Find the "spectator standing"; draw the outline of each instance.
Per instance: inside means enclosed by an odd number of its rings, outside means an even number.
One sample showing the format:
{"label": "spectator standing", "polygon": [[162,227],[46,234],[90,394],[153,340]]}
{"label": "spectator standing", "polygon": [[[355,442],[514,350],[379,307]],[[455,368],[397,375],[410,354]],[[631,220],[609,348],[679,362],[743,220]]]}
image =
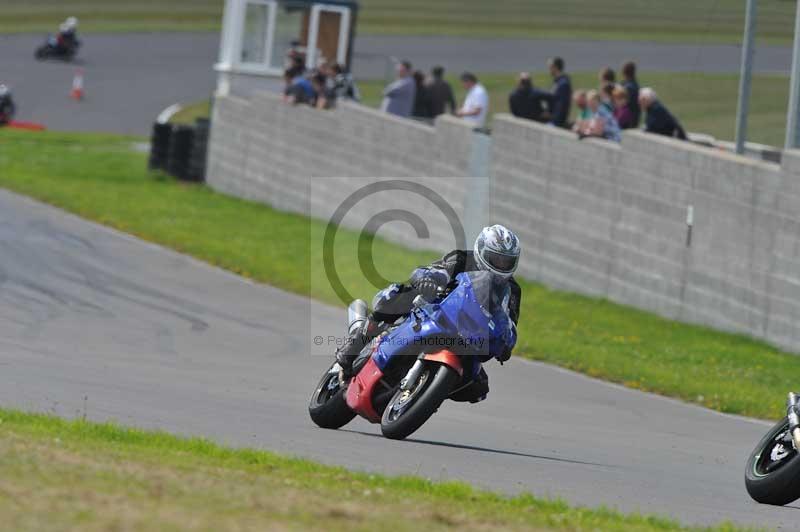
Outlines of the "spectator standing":
{"label": "spectator standing", "polygon": [[430,91],[426,83],[425,76],[421,71],[417,70],[413,75],[416,90],[412,117],[425,120],[429,120],[433,118],[431,107]]}
{"label": "spectator standing", "polygon": [[331,109],[335,107],[337,96],[335,91],[329,83],[327,78],[322,72],[318,72],[313,76],[311,81],[315,94],[314,101],[310,104],[317,109]]}
{"label": "spectator standing", "polygon": [[645,131],[652,133],[671,137],[675,137],[682,140],[688,140],[685,131],[679,122],[659,100],[657,95],[653,89],[646,87],[639,90],[639,100],[642,110],[646,112]]}
{"label": "spectator standing", "polygon": [[563,58],[555,57],[548,61],[549,70],[554,82],[550,97],[551,123],[556,126],[564,128],[568,127],[568,122],[572,97],[572,90],[570,78],[564,71],[565,66]]}
{"label": "spectator standing", "polygon": [[609,112],[613,114],[615,108],[613,100],[613,93],[616,86],[614,84],[610,84],[606,84],[601,86],[599,91],[599,95],[601,103]]}
{"label": "spectator standing", "polygon": [[461,80],[464,88],[467,92],[464,103],[457,113],[457,116],[473,123],[474,127],[479,128],[485,127],[486,118],[488,114],[489,103],[489,99],[487,91],[479,82],[476,76],[470,72],[466,72],[461,75]]}
{"label": "spectator standing", "polygon": [[388,85],[383,92],[383,102],[381,108],[382,111],[402,117],[410,117],[412,113],[413,109],[416,91],[415,84],[411,72],[411,63],[407,61],[403,61],[396,66],[396,80]]}
{"label": "spectator standing", "polygon": [[284,93],[284,102],[292,104],[312,103],[315,99],[316,94],[310,81],[302,75],[302,71],[296,68],[289,68],[284,73],[285,88]]}
{"label": "spectator standing", "polygon": [[547,120],[547,114],[544,109],[543,103],[549,99],[549,94],[535,88],[528,72],[524,72],[520,74],[517,87],[512,92],[509,97],[509,108],[512,114],[517,117],[536,121],[543,122]]}
{"label": "spectator standing", "polygon": [[576,91],[574,94],[574,102],[576,107],[577,115],[573,130],[579,133],[587,128],[592,118],[592,113],[588,106],[587,99],[587,95],[586,91],[581,89]]}
{"label": "spectator standing", "polygon": [[641,120],[641,108],[639,102],[639,93],[640,87],[636,77],[636,64],[632,61],[628,61],[623,65],[621,70],[622,74],[622,86],[627,90],[629,101],[629,107],[633,115],[633,127],[638,127]]}
{"label": "spectator standing", "polygon": [[592,90],[587,93],[587,100],[588,106],[593,114],[591,119],[588,124],[579,134],[581,137],[592,136],[599,137],[618,142],[621,140],[620,129],[618,124],[613,115],[602,103],[598,91]]}
{"label": "spectator standing", "polygon": [[445,70],[442,66],[437,66],[432,69],[432,78],[428,85],[431,103],[431,113],[434,118],[447,112],[453,115],[456,111],[456,103],[453,90],[449,82],[444,79]]}
{"label": "spectator standing", "polygon": [[630,108],[628,91],[621,85],[616,85],[613,91],[612,96],[614,107],[613,114],[621,129],[628,129],[636,127],[633,113]]}
{"label": "spectator standing", "polygon": [[616,75],[613,69],[607,66],[600,71],[598,76],[599,80],[599,86],[602,87],[610,84],[613,85],[616,83]]}
{"label": "spectator standing", "polygon": [[337,99],[349,99],[357,102],[361,99],[359,91],[351,74],[339,63],[332,64],[330,76],[332,87],[335,92]]}

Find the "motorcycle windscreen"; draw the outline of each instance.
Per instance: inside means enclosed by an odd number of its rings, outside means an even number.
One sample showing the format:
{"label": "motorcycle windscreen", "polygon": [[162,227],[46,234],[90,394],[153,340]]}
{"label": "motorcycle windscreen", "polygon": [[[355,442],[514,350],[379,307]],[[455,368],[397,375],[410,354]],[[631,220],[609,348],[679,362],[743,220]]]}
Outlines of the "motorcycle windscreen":
{"label": "motorcycle windscreen", "polygon": [[457,331],[458,336],[478,355],[490,355],[490,343],[501,336],[508,326],[508,315],[506,309],[509,291],[508,283],[488,272],[464,272],[457,276],[458,286],[440,305],[440,310]]}

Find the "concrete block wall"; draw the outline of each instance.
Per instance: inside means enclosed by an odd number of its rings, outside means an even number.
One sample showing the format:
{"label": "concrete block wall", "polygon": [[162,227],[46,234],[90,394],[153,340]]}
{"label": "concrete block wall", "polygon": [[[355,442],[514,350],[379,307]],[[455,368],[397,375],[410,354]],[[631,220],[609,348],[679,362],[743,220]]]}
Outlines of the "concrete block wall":
{"label": "concrete block wall", "polygon": [[[704,324],[765,339],[784,348],[800,351],[800,238],[800,153],[785,153],[783,167],[640,132],[625,132],[621,146],[594,140],[579,141],[570,133],[506,116],[495,117],[493,138],[490,213],[507,212],[505,220],[519,231],[526,246],[520,274],[556,287],[606,298],[683,321]],[[693,223],[689,242],[687,214],[692,208]]]}
{"label": "concrete block wall", "polygon": [[389,116],[361,105],[342,102],[337,109],[325,112],[302,106],[288,106],[275,94],[259,93],[245,99],[229,96],[216,98],[209,152],[208,184],[219,191],[269,204],[278,209],[301,213],[327,221],[353,192],[376,182],[402,179],[423,187],[417,192],[384,191],[375,193],[354,206],[343,221],[346,226],[361,230],[370,219],[389,208],[407,211],[420,217],[430,231],[428,238],[417,238],[406,224],[396,222],[382,225],[381,236],[411,247],[436,250],[454,247],[458,242],[448,220],[428,199],[438,194],[453,208],[459,221],[464,220],[468,194],[477,184],[469,177],[474,133],[468,123],[444,116],[433,126]]}
{"label": "concrete block wall", "polygon": [[[450,223],[430,200],[438,194],[452,207],[471,239],[476,229],[489,222],[507,224],[519,233],[525,248],[518,275],[558,288],[608,299],[658,313],[663,316],[763,338],[781,347],[800,352],[800,151],[784,152],[781,166],[640,132],[625,132],[621,145],[594,139],[580,141],[568,132],[503,115],[495,115],[491,140],[473,132],[468,124],[451,117],[441,117],[433,127],[389,116],[357,104],[342,103],[338,109],[326,112],[285,105],[276,95],[262,93],[243,99],[231,96],[216,99],[209,152],[208,182],[217,190],[328,221],[353,192],[398,178],[426,188],[422,193],[378,192],[353,205],[343,223],[359,230],[387,209],[398,209],[420,217],[431,232],[427,238],[417,238],[407,224],[394,222],[381,227],[381,236],[410,247],[438,250],[449,249],[457,244]],[[691,208],[694,217],[690,241],[686,215]]]}

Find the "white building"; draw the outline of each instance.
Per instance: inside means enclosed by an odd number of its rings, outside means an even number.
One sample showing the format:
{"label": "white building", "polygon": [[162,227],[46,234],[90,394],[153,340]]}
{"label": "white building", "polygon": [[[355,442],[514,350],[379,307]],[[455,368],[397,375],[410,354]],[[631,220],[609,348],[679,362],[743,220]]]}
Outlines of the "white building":
{"label": "white building", "polygon": [[277,87],[285,69],[295,61],[303,62],[307,68],[312,69],[324,62],[335,62],[350,67],[358,4],[353,0],[331,0],[324,2],[316,2],[309,0],[226,0],[220,48],[219,61],[215,66],[218,76],[217,90],[219,94],[247,94],[255,90]]}

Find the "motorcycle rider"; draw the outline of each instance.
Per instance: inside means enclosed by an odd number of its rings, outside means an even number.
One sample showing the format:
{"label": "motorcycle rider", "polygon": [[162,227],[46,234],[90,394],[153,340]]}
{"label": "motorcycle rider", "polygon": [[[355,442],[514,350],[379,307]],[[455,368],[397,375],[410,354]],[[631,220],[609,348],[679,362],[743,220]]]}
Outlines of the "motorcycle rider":
{"label": "motorcycle rider", "polygon": [[[482,230],[475,242],[473,250],[454,250],[428,266],[417,268],[406,284],[394,284],[379,292],[373,301],[373,309],[365,324],[353,333],[336,352],[336,358],[343,371],[345,377],[350,377],[353,362],[364,347],[376,337],[379,322],[392,322],[411,312],[414,298],[419,295],[430,302],[457,285],[456,275],[464,272],[487,271],[495,275],[496,280],[508,285],[509,295],[506,309],[515,327],[518,320],[522,290],[513,277],[518,264],[521,250],[519,239],[513,232],[501,225],[493,225]],[[474,383],[450,397],[454,400],[476,402],[484,399],[489,390],[488,377],[482,368]],[[488,358],[496,358],[502,363],[511,357],[511,349],[507,348],[503,353],[492,353]]]}
{"label": "motorcycle rider", "polygon": [[0,84],[0,126],[7,125],[13,118],[16,112],[16,108],[11,91],[6,85]]}
{"label": "motorcycle rider", "polygon": [[59,31],[56,36],[57,46],[63,50],[70,50],[77,46],[78,42],[77,34],[78,20],[75,16],[69,16],[59,27]]}

